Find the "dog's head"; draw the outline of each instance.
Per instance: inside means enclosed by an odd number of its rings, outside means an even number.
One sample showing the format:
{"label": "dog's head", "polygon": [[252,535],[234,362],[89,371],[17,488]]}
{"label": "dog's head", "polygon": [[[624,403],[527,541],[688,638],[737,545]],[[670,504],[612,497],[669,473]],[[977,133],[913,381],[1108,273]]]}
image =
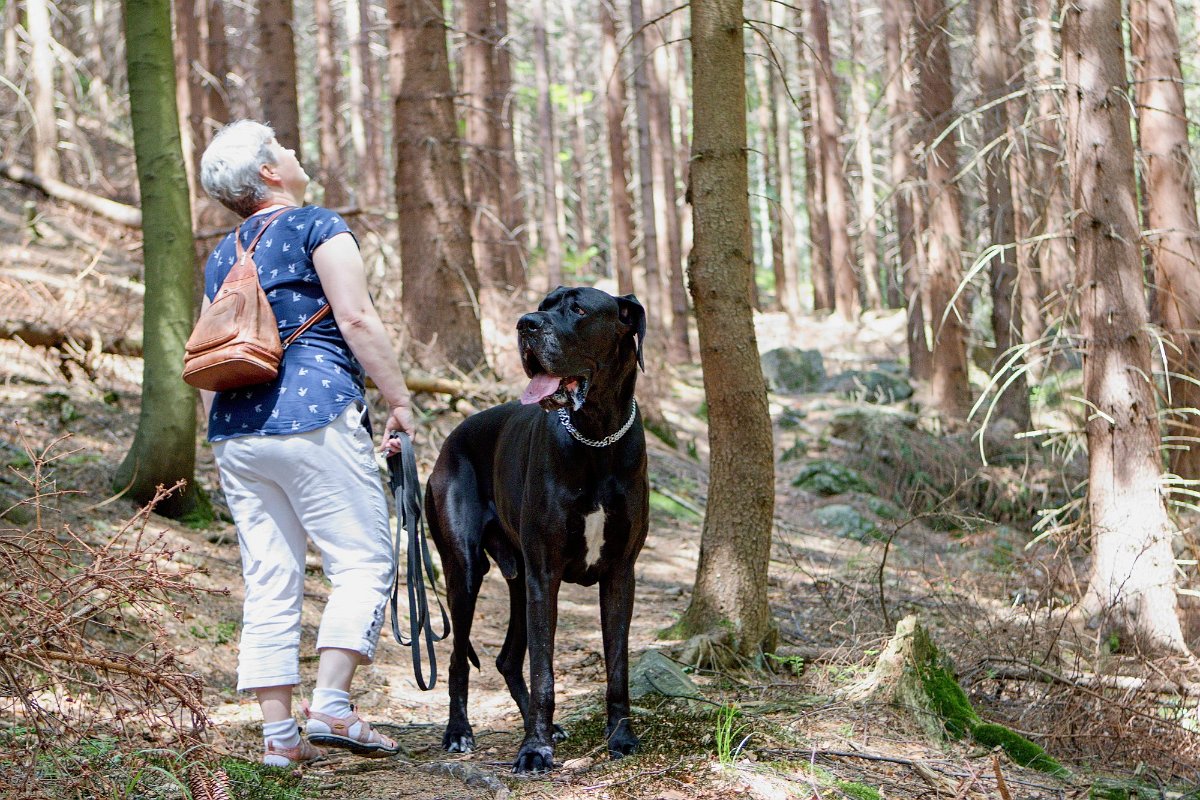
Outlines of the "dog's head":
{"label": "dog's head", "polygon": [[590,287],[560,287],[546,296],[537,310],[521,317],[517,324],[519,350],[524,370],[531,380],[520,400],[526,404],[538,403],[547,410],[570,406],[576,410],[582,407],[590,388],[599,381],[618,381],[634,362],[644,370],[643,346],[646,330],[645,311],[633,294],[617,297]]}

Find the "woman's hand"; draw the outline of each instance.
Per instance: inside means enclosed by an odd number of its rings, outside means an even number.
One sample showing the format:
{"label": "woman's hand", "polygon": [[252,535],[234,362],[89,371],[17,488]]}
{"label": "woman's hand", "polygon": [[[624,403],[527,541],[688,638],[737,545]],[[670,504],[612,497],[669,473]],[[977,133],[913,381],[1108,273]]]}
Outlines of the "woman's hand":
{"label": "woman's hand", "polygon": [[384,439],[382,450],[386,457],[400,453],[401,444],[399,438],[393,438],[393,433],[405,432],[415,441],[415,424],[411,410],[407,404],[400,404],[392,407],[384,427]]}

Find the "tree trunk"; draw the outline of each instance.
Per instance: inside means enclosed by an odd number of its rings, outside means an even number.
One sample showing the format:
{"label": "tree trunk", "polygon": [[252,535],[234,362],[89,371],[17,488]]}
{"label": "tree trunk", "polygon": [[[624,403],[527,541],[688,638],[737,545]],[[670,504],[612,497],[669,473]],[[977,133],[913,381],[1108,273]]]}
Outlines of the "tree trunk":
{"label": "tree trunk", "polygon": [[1063,44],[1068,124],[1068,151],[1075,216],[1074,225],[1084,362],[1084,391],[1089,410],[1086,426],[1089,460],[1088,508],[1093,535],[1092,565],[1085,609],[1105,614],[1160,645],[1185,652],[1186,648],[1177,613],[1172,539],[1176,531],[1167,514],[1160,487],[1159,426],[1153,387],[1141,264],[1137,245],[1139,229],[1128,105],[1122,100],[1128,90],[1121,30],[1121,0],[1075,0],[1063,16]]}
{"label": "tree trunk", "polygon": [[341,70],[337,55],[341,51],[338,47],[331,0],[314,0],[316,35],[317,91],[319,171],[324,192],[323,205],[333,208],[345,207],[349,202],[349,197],[341,152],[344,128],[340,107],[338,80]]}
{"label": "tree trunk", "polygon": [[26,0],[26,27],[30,42],[30,101],[33,108],[33,169],[39,176],[55,180],[60,178],[60,168],[57,150],[58,137],[55,107],[54,59],[52,51],[53,42],[49,9],[49,0]]}
{"label": "tree trunk", "polygon": [[617,43],[616,0],[601,0],[599,6],[602,40],[601,68],[605,89],[604,97],[609,161],[609,183],[610,259],[620,294],[633,293],[632,260],[632,248],[633,212],[628,173],[628,142],[624,126],[626,108],[624,72]]}
{"label": "tree trunk", "polygon": [[[759,238],[759,250],[762,254],[764,262],[769,261],[772,272],[777,274],[782,268],[782,244],[779,231],[779,209],[778,198],[770,196],[778,185],[778,170],[775,163],[774,140],[772,129],[774,114],[771,105],[772,96],[767,58],[759,52],[752,60],[752,71],[756,96],[754,104],[757,140],[753,146],[757,156],[755,160],[760,168],[755,172],[754,205],[757,209],[757,226]],[[760,302],[760,307],[766,310],[777,311],[781,308],[777,292],[771,302]]]}
{"label": "tree trunk", "polygon": [[546,28],[546,0],[535,0],[532,7],[532,21],[534,40],[534,53],[536,84],[538,99],[538,142],[540,155],[542,194],[540,239],[547,268],[547,289],[551,290],[562,283],[563,253],[559,228],[557,150],[554,133],[554,118],[549,71],[549,59]]}
{"label": "tree trunk", "polygon": [[194,258],[189,197],[179,131],[169,3],[158,0],[126,0],[124,17],[131,117],[143,218],[143,255],[145,288],[143,330],[144,353],[143,384],[138,426],[132,446],[114,477],[113,487],[138,503],[146,503],[155,496],[157,487],[187,480],[187,487],[160,502],[156,511],[174,519],[206,507],[207,500],[194,483],[196,436],[196,392],[179,377],[185,346],[195,314],[194,285]]}
{"label": "tree trunk", "polygon": [[914,203],[916,199],[913,189],[914,175],[911,128],[914,120],[913,85],[911,78],[913,56],[910,43],[912,29],[911,8],[907,0],[882,0],[883,32],[887,74],[884,92],[888,115],[891,120],[891,156],[889,169],[894,203],[899,275],[907,310],[907,348],[910,374],[918,381],[928,381],[932,374],[932,356],[926,335],[923,296],[923,260],[917,237]]}
{"label": "tree trunk", "polygon": [[958,287],[962,279],[961,256],[963,242],[959,191],[956,182],[956,134],[946,129],[953,119],[952,70],[945,27],[947,11],[944,0],[915,0],[914,19],[917,35],[917,52],[921,58],[918,102],[922,123],[921,136],[926,189],[925,212],[928,235],[927,256],[930,303],[929,307],[933,336],[931,391],[933,408],[950,420],[965,420],[971,406],[970,388],[967,379],[965,324],[968,305]]}
{"label": "tree trunk", "polygon": [[[663,305],[668,328],[667,352],[672,363],[685,363],[690,360],[691,351],[688,335],[688,310],[683,270],[682,234],[677,183],[675,138],[671,117],[670,66],[668,62],[668,45],[660,27],[664,22],[660,20],[647,29],[647,43],[652,49],[652,59],[649,65],[652,143],[658,168],[656,207],[662,215],[660,262],[665,263],[664,278],[667,290]],[[656,19],[662,12],[660,0],[651,0],[651,9]]]}
{"label": "tree trunk", "polygon": [[[10,2],[5,3],[4,16],[4,55],[3,59],[5,76],[12,76],[16,74],[18,53],[17,40],[17,30],[19,23],[19,15],[16,2]],[[95,63],[99,64],[103,62],[97,59]]]}
{"label": "tree trunk", "polygon": [[[779,48],[776,52],[779,60],[781,73],[772,81],[776,150],[778,156],[781,254],[780,269],[776,271],[776,293],[783,310],[792,318],[801,313],[802,304],[799,292],[799,276],[797,222],[798,209],[794,181],[791,139],[792,127],[792,99],[788,95],[790,80],[787,54]],[[770,3],[772,24],[779,29],[786,27],[786,9],[782,3]]]}
{"label": "tree trunk", "polygon": [[[651,129],[651,114],[649,92],[648,58],[644,27],[642,0],[630,0],[632,51],[635,66],[634,75],[635,102],[637,118],[637,139],[642,237],[642,258],[646,289],[645,306],[648,312],[648,325],[661,336],[663,329],[661,263],[654,183],[653,145]],[[666,340],[655,336],[660,341]]]}
{"label": "tree trunk", "polygon": [[750,250],[742,0],[691,0],[694,103],[693,158],[691,172],[695,242],[689,258],[690,286],[698,323],[706,399],[708,403],[711,456],[708,503],[702,533],[700,560],[691,601],[679,625],[682,632],[732,636],[732,649],[743,658],[756,659],[775,648],[775,630],[767,602],[767,576],[774,503],[773,442],[764,380],[762,375],[749,300],[754,270]]}
{"label": "tree trunk", "polygon": [[498,144],[496,134],[499,126],[492,117],[490,102],[494,92],[494,49],[496,45],[495,27],[490,0],[467,0],[459,4],[460,26],[464,34],[460,67],[460,88],[464,110],[466,156],[464,160],[467,198],[471,208],[471,236],[475,261],[482,289],[486,291],[502,290],[507,282],[505,259],[505,234],[501,225]]}
{"label": "tree trunk", "polygon": [[263,0],[258,8],[259,17],[258,72],[261,88],[262,113],[275,132],[277,141],[285,147],[301,151],[301,143],[297,91],[295,47],[293,32],[293,0]]}
{"label": "tree trunk", "polygon": [[[810,272],[813,294],[813,311],[832,310],[834,303],[833,275],[831,265],[830,240],[820,149],[818,145],[819,131],[818,107],[815,101],[816,85],[814,48],[802,41],[799,45],[799,54],[803,65],[804,83],[799,99],[805,158],[805,207],[808,218],[810,247]],[[796,28],[804,30],[801,12],[796,10]]]}
{"label": "tree trunk", "polygon": [[348,81],[350,112],[350,137],[354,156],[358,190],[357,203],[364,208],[384,204],[384,190],[380,177],[385,171],[385,160],[380,143],[379,126],[374,122],[377,115],[377,85],[375,60],[370,51],[370,35],[369,0],[346,0],[345,19],[348,44]]}
{"label": "tree trunk", "polygon": [[[880,282],[876,231],[877,217],[871,135],[870,106],[867,94],[867,65],[861,62],[854,64],[851,88],[851,101],[855,123],[855,155],[860,175],[860,185],[858,203],[860,260],[866,305],[870,309],[882,309],[884,305]],[[869,52],[865,47],[865,26],[857,0],[851,0],[849,5],[850,21],[850,48],[852,53]]]}
{"label": "tree trunk", "polygon": [[175,76],[176,80],[176,100],[180,118],[179,129],[189,189],[193,198],[199,198],[202,192],[199,182],[199,164],[202,153],[201,134],[203,119],[201,90],[199,82],[196,78],[197,67],[201,59],[201,45],[199,31],[199,10],[196,0],[174,0],[173,4]]}
{"label": "tree trunk", "polygon": [[[589,161],[584,130],[588,125],[582,100],[584,90],[579,81],[574,57],[568,54],[563,60],[565,85],[569,96],[570,130],[572,158],[572,179],[574,199],[574,216],[576,236],[576,252],[582,257],[594,243],[589,196],[588,166]],[[576,20],[574,3],[562,3],[561,8],[564,15],[564,23],[568,31],[568,53],[580,53],[584,46],[582,36]]]}
{"label": "tree trunk", "polygon": [[830,264],[833,274],[835,311],[845,320],[854,321],[860,314],[858,285],[853,258],[853,249],[848,232],[849,218],[841,149],[838,143],[840,124],[837,108],[834,66],[829,45],[828,15],[825,0],[810,0],[810,34],[815,50],[814,76],[818,147],[820,151],[830,247]]}
{"label": "tree trunk", "polygon": [[201,19],[201,39],[205,46],[204,63],[209,74],[203,85],[203,113],[205,117],[203,135],[198,144],[206,146],[210,138],[210,128],[222,127],[230,121],[228,102],[228,83],[229,65],[223,0],[207,0],[207,12]]}
{"label": "tree trunk", "polygon": [[498,44],[495,54],[495,93],[492,99],[492,113],[502,124],[499,131],[502,214],[505,229],[509,237],[507,244],[507,263],[508,285],[523,290],[527,285],[526,254],[527,247],[525,207],[517,165],[514,136],[511,61],[507,43],[509,38],[507,0],[493,0]]}
{"label": "tree trunk", "polygon": [[1155,273],[1155,320],[1175,347],[1166,347],[1168,370],[1168,406],[1174,410],[1167,418],[1167,440],[1171,445],[1170,471],[1184,480],[1200,480],[1200,436],[1195,414],[1200,406],[1200,389],[1194,381],[1200,373],[1200,232],[1197,216],[1188,137],[1188,120],[1181,73],[1176,14],[1173,0],[1133,0],[1131,4],[1131,40],[1135,71],[1141,152],[1145,166],[1149,248]]}
{"label": "tree trunk", "polygon": [[484,361],[477,302],[479,285],[471,249],[469,211],[466,203],[443,19],[439,8],[418,0],[389,0],[390,87],[394,98],[396,186],[403,282],[403,305],[407,327],[415,340],[429,343],[432,357],[468,372]]}
{"label": "tree trunk", "polygon": [[985,416],[1011,419],[1022,431],[1030,428],[1030,412],[1027,384],[1022,368],[1025,359],[1017,357],[1013,349],[1023,343],[1019,300],[1015,213],[1009,167],[1004,154],[1018,143],[1006,141],[1009,127],[1007,102],[999,102],[1010,90],[1008,80],[1012,69],[1008,53],[1016,49],[1015,31],[1007,31],[1002,18],[1001,0],[978,0],[975,10],[975,62],[984,109],[982,118],[985,153],[982,162],[986,191],[991,252],[990,267],[993,330],[996,346],[993,406]]}

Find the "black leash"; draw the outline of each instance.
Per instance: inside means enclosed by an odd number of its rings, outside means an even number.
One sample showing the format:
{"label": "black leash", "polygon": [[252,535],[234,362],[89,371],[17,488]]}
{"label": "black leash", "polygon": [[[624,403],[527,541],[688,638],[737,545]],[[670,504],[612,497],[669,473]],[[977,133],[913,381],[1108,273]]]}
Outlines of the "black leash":
{"label": "black leash", "polygon": [[[433,643],[445,639],[449,632],[449,619],[435,588],[434,571],[425,532],[419,484],[412,441],[406,433],[392,434],[401,440],[400,453],[388,456],[389,486],[394,496],[397,518],[393,549],[396,572],[390,599],[392,633],[396,641],[403,646],[411,646],[417,684],[423,690],[431,690],[436,683],[437,671]],[[410,627],[409,641],[405,641],[400,628],[398,609],[400,590],[400,562],[401,540],[406,532],[408,541],[406,579],[409,605]],[[443,623],[443,633],[437,636],[432,628],[426,589],[426,576],[430,590],[437,600]],[[422,674],[421,657],[421,637],[423,636],[430,666],[430,678],[427,686]]]}

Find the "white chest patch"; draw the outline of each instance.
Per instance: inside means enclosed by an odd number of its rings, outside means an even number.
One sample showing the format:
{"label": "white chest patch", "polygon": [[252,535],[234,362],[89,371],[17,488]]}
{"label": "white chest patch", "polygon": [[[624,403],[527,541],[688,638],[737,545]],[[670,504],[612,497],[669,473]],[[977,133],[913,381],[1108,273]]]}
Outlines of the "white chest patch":
{"label": "white chest patch", "polygon": [[603,507],[599,507],[585,516],[585,520],[586,563],[589,568],[599,561],[604,539],[604,529],[607,515]]}

